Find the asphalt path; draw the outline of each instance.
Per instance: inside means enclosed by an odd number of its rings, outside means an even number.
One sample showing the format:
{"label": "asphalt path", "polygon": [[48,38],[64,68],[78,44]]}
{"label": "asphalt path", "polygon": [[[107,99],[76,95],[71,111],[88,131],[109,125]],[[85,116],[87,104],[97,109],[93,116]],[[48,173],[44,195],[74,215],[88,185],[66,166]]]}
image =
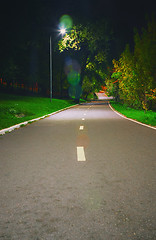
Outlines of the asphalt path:
{"label": "asphalt path", "polygon": [[101,101],[77,106],[31,124],[0,137],[0,240],[106,240],[152,240],[156,239],[156,150],[156,131],[125,119],[113,112],[105,101]]}

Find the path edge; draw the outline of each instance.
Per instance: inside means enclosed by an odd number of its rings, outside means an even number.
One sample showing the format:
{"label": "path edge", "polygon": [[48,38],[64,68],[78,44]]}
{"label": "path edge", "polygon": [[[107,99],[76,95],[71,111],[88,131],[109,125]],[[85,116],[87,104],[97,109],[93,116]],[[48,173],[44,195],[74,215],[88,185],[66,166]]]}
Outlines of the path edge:
{"label": "path edge", "polygon": [[47,114],[38,118],[33,119],[23,122],[20,123],[9,127],[4,129],[1,129],[0,131],[0,135],[4,135],[5,133],[9,133],[16,129],[20,128],[22,126],[28,125],[30,123],[38,121],[45,118],[56,114],[63,111],[74,107],[79,105],[80,104],[77,104],[70,106],[59,110],[51,113],[49,114]]}
{"label": "path edge", "polygon": [[127,119],[128,120],[136,123],[143,126],[156,130],[156,127],[148,125],[133,119],[127,117],[116,110],[111,106],[110,102],[109,101],[109,106],[112,110],[113,111],[117,114],[123,118]]}

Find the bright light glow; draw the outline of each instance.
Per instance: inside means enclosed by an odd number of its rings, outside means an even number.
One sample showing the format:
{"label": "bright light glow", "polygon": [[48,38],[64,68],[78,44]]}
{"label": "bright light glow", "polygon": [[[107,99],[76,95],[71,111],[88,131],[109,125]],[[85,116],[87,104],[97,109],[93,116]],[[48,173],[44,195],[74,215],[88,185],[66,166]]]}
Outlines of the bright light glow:
{"label": "bright light glow", "polygon": [[60,28],[65,28],[69,30],[72,28],[73,24],[72,18],[68,15],[63,15],[60,19]]}
{"label": "bright light glow", "polygon": [[60,32],[63,36],[66,32],[66,29],[65,28],[61,28],[60,31]]}

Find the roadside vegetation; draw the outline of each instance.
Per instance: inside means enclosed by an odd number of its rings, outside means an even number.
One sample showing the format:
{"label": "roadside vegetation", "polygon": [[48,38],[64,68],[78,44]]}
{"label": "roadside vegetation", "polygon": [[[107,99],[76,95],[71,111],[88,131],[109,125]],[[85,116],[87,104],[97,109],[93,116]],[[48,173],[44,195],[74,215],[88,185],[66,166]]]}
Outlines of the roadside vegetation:
{"label": "roadside vegetation", "polygon": [[135,30],[134,39],[134,48],[135,49],[131,50],[129,45],[127,45],[124,52],[120,56],[119,60],[113,60],[113,67],[112,72],[106,80],[106,84],[107,90],[110,95],[114,96],[117,101],[121,102],[126,105],[135,109],[151,110],[156,111],[156,74],[155,70],[156,62],[156,23],[153,18],[148,24],[147,27],[143,29],[141,33]]}
{"label": "roadside vegetation", "polygon": [[[135,29],[133,46],[129,44],[115,55],[111,49],[111,44],[115,44],[113,34],[111,30],[111,25],[106,21],[84,24],[78,23],[71,26],[63,37],[57,41],[54,49],[55,59],[53,68],[54,72],[53,90],[55,98],[62,98],[69,97],[76,100],[63,100],[53,99],[51,104],[49,98],[33,97],[24,97],[0,94],[0,129],[48,114],[79,102],[80,97],[86,100],[96,99],[95,93],[102,89],[107,92],[109,96],[113,96],[116,102],[112,102],[112,106],[118,111],[126,116],[137,120],[144,123],[156,126],[156,73],[155,69],[156,63],[156,23],[154,17],[152,17],[142,31]],[[36,44],[32,41],[27,42],[25,37],[20,44],[17,42],[16,50],[21,54],[10,54],[10,58],[3,58],[4,63],[0,75],[0,92],[19,94],[32,94],[35,96],[39,95],[44,97],[49,96],[49,81],[44,79],[49,79],[49,72],[47,71],[49,64],[49,58],[43,47],[45,40],[47,43],[47,35],[45,39],[38,38]],[[31,56],[29,50],[35,46],[39,46],[34,51],[38,57],[38,67],[34,67],[33,71],[28,71],[28,66],[33,65],[27,53]],[[19,46],[24,47],[18,50]]]}
{"label": "roadside vegetation", "polygon": [[111,102],[112,107],[127,117],[152,126],[156,126],[156,76],[155,72],[156,60],[156,23],[153,17],[148,23],[146,27],[139,32],[135,28],[134,39],[134,45],[133,49],[128,45],[126,45],[125,50],[121,54],[118,60],[114,59],[112,60],[113,66],[108,75],[105,82],[105,88],[109,96],[113,96],[115,100]]}
{"label": "roadside vegetation", "polygon": [[0,94],[0,129],[3,129],[25,121],[31,120],[45,115],[70,106],[75,104],[73,100],[68,100],[52,99],[51,103],[49,98],[36,97],[20,96],[5,94]]}
{"label": "roadside vegetation", "polygon": [[143,110],[139,110],[137,109],[131,108],[125,105],[115,101],[110,101],[111,106],[117,111],[121,113],[122,114],[127,117],[138,121],[145,124],[149,125],[154,126],[156,127],[156,112],[155,112],[151,110],[147,111]]}

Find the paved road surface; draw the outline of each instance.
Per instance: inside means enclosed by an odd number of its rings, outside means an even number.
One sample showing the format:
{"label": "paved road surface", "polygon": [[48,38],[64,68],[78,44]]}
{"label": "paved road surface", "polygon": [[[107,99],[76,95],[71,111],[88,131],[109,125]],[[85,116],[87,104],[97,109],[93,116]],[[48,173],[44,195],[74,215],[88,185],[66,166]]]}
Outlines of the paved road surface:
{"label": "paved road surface", "polygon": [[104,93],[106,92],[100,92],[96,93],[96,94],[99,100],[107,100],[114,99],[114,97],[109,97]]}
{"label": "paved road surface", "polygon": [[0,240],[115,240],[156,240],[156,135],[156,131],[124,119],[112,111],[106,103],[99,102],[92,104],[80,105],[19,129],[0,137],[0,226]]}

